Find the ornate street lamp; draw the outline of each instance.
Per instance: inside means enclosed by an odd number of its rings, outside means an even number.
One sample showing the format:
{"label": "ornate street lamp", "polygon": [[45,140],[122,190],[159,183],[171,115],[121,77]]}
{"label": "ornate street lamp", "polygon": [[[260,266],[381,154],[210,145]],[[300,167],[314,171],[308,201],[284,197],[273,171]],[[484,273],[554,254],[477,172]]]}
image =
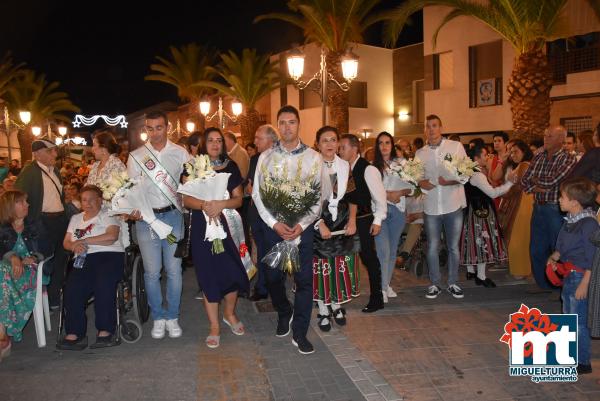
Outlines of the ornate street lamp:
{"label": "ornate street lamp", "polygon": [[8,156],[9,160],[12,160],[11,134],[11,130],[18,129],[24,129],[27,124],[31,121],[31,113],[28,111],[20,111],[19,116],[21,123],[11,119],[7,106],[4,106],[3,120],[0,120],[0,125],[4,125],[4,132],[7,137]]}
{"label": "ornate street lamp", "polygon": [[225,118],[229,119],[232,123],[236,123],[239,116],[242,113],[243,109],[242,103],[235,99],[233,101],[231,105],[232,111],[233,116],[228,113],[223,109],[223,104],[222,99],[223,98],[219,97],[218,108],[213,114],[209,116],[210,111],[211,103],[210,101],[206,99],[200,102],[199,106],[201,114],[204,116],[206,121],[211,121],[218,116],[219,122],[219,127],[224,130],[225,127]]}
{"label": "ornate street lamp", "polygon": [[287,60],[289,75],[294,81],[298,89],[302,90],[308,88],[318,93],[322,103],[322,125],[326,124],[327,89],[330,82],[336,85],[343,91],[349,91],[351,82],[357,77],[358,69],[358,57],[349,48],[341,58],[342,76],[346,82],[340,82],[336,80],[332,74],[327,72],[326,53],[324,48],[321,48],[321,52],[320,69],[307,81],[302,80],[304,68],[305,55],[298,49],[290,50]]}

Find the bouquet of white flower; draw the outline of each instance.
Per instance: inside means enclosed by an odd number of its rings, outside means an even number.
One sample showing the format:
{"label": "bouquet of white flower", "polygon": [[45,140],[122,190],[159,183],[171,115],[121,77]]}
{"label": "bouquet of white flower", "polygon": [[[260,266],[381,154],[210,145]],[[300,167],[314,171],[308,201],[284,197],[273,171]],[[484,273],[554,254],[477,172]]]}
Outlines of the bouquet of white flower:
{"label": "bouquet of white flower", "polygon": [[450,175],[449,179],[458,181],[462,184],[465,184],[475,172],[479,172],[480,170],[478,163],[474,162],[467,156],[459,156],[448,153],[442,159],[443,165]]}
{"label": "bouquet of white flower", "polygon": [[142,178],[134,179],[130,179],[126,172],[118,173],[114,172],[109,181],[100,185],[105,200],[110,201],[110,205],[109,215],[115,215],[130,214],[135,210],[139,210],[143,220],[147,223],[160,239],[167,239],[171,244],[177,241],[177,238],[173,235],[171,226],[157,219],[149,202],[140,184]]}
{"label": "bouquet of white flower", "polygon": [[[393,164],[390,168],[402,181],[408,183],[413,190],[412,196],[417,197],[428,192],[419,187],[418,182],[424,179],[424,164],[419,158],[413,158],[412,159],[406,160],[399,164]],[[405,188],[397,188],[401,190]]]}
{"label": "bouquet of white flower", "polygon": [[[260,167],[263,179],[259,188],[261,199],[264,205],[277,220],[293,228],[309,211],[320,199],[320,185],[315,179],[319,169],[320,161],[315,161],[307,177],[302,178],[302,157],[297,162],[297,171],[293,177],[289,177],[287,163],[283,163],[283,168],[273,173],[268,170],[264,164]],[[299,271],[299,237],[292,241],[283,241],[277,244],[263,257],[262,261],[272,268],[280,267],[285,272],[290,274]],[[275,164],[281,164],[280,161],[275,160]]]}
{"label": "bouquet of white flower", "polygon": [[[178,192],[182,194],[206,201],[228,199],[227,185],[231,173],[221,173],[217,174],[212,167],[210,159],[208,155],[200,155],[193,158],[190,162],[185,164],[184,167],[188,175],[188,179],[184,184],[179,186]],[[212,250],[213,254],[218,254],[224,252],[223,239],[227,238],[227,234],[219,220],[220,219],[210,219],[203,210],[203,212],[206,222],[205,240],[212,242]]]}

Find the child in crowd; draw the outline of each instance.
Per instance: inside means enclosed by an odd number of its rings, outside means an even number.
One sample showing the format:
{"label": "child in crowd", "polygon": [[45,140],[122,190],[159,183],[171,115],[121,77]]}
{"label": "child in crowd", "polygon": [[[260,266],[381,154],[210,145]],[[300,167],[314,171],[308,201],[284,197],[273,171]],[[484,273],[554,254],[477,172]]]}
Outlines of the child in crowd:
{"label": "child in crowd", "polygon": [[561,210],[567,213],[566,220],[559,233],[556,244],[556,249],[547,261],[556,271],[556,262],[572,265],[570,272],[564,279],[562,291],[563,313],[578,315],[578,363],[577,370],[578,374],[592,373],[591,360],[591,338],[587,323],[588,313],[588,290],[590,282],[592,262],[596,248],[590,239],[598,234],[599,227],[596,217],[595,203],[596,193],[595,184],[586,178],[579,177],[565,180],[561,185],[559,202]]}

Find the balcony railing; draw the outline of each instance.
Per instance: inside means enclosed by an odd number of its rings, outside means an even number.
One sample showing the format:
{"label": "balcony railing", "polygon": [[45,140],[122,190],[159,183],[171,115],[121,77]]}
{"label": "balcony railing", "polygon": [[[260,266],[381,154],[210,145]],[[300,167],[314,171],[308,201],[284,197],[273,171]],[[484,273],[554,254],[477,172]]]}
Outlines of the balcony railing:
{"label": "balcony railing", "polygon": [[553,75],[554,84],[566,83],[566,78],[567,74],[581,72],[596,70],[600,69],[600,46],[596,46],[592,47],[589,47],[567,51],[559,51],[549,56],[550,67]]}

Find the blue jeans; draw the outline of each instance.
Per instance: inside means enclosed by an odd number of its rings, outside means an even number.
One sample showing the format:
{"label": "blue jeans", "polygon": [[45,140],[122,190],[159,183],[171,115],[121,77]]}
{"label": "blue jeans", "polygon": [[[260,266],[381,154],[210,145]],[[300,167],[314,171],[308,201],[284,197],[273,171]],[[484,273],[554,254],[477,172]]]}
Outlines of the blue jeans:
{"label": "blue jeans", "polygon": [[554,204],[547,204],[543,205],[535,204],[533,210],[531,222],[530,253],[531,257],[532,271],[536,282],[539,287],[543,289],[549,289],[553,288],[551,284],[548,280],[545,273],[547,259],[555,249],[556,242],[558,235],[563,223],[563,219],[558,205]]}
{"label": "blue jeans", "polygon": [[448,255],[448,259],[447,263],[448,269],[448,286],[456,284],[458,275],[458,269],[460,257],[459,252],[459,244],[463,221],[463,208],[450,213],[439,215],[424,215],[424,225],[427,237],[428,246],[427,253],[427,260],[431,283],[439,287],[441,283],[441,278],[439,262],[439,255],[442,228],[444,232]]}
{"label": "blue jeans", "polygon": [[[137,241],[143,258],[145,287],[152,316],[154,320],[165,319],[178,319],[182,286],[182,280],[181,259],[173,257],[177,243],[169,244],[167,239],[161,240],[155,233],[151,232],[149,225],[143,221],[137,221],[136,226]],[[158,219],[173,227],[172,233],[180,240],[183,236],[183,215],[175,209],[165,213],[155,214]],[[160,274],[164,264],[167,277],[166,297],[168,308],[164,310],[160,279]]]}
{"label": "blue jeans", "polygon": [[400,211],[394,205],[388,204],[388,210],[386,219],[382,223],[380,233],[375,238],[377,256],[381,265],[382,287],[382,291],[387,291],[392,278],[396,262],[397,250],[401,235],[404,229],[405,221],[405,213]]}
{"label": "blue jeans", "polygon": [[588,302],[587,298],[579,300],[575,299],[575,293],[585,273],[571,272],[564,280],[562,292],[561,296],[563,304],[563,313],[568,314],[578,314],[578,363],[581,365],[589,365],[591,356],[591,338],[587,324]]}

